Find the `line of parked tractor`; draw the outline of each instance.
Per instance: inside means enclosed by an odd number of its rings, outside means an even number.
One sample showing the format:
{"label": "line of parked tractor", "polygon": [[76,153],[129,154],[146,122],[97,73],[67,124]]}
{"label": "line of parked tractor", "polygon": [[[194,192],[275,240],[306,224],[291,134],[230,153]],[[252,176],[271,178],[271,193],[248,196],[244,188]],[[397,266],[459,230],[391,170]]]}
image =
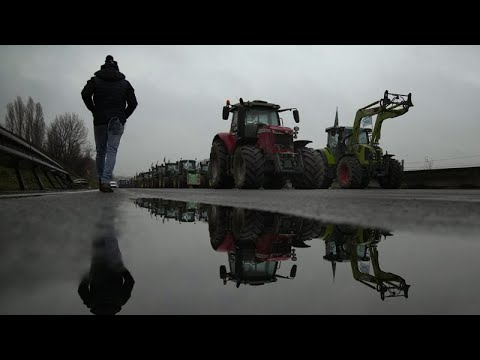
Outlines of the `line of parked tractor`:
{"label": "line of parked tractor", "polygon": [[[338,110],[333,127],[327,127],[327,146],[321,149],[314,149],[307,146],[312,140],[298,140],[299,126],[292,128],[284,126],[283,120],[280,116],[282,112],[291,111],[295,122],[299,123],[299,111],[295,108],[282,109],[279,105],[260,100],[244,101],[241,97],[239,103],[232,105],[228,99],[222,111],[222,118],[227,121],[232,113],[230,131],[216,134],[213,139],[209,158],[202,161],[180,159],[175,162],[165,162],[160,165],[156,165],[128,180],[118,182],[121,187],[167,188],[171,187],[178,188],[195,187],[257,189],[280,189],[286,186],[287,182],[295,189],[327,189],[335,179],[341,188],[348,189],[366,188],[372,179],[376,179],[381,187],[392,189],[399,188],[403,179],[403,165],[379,146],[382,125],[384,120],[404,115],[413,105],[410,93],[406,95],[390,93],[386,90],[382,99],[373,102],[357,110],[352,126],[338,126]],[[377,116],[373,127],[372,116]]]}

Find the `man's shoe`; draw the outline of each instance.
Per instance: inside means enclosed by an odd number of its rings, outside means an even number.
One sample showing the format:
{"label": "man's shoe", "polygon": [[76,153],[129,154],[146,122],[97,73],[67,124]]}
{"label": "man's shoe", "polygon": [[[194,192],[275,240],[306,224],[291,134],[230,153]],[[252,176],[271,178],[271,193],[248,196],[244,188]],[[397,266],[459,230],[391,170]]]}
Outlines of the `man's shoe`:
{"label": "man's shoe", "polygon": [[101,183],[99,191],[100,190],[102,192],[113,192],[113,189],[108,185],[110,184],[102,184]]}

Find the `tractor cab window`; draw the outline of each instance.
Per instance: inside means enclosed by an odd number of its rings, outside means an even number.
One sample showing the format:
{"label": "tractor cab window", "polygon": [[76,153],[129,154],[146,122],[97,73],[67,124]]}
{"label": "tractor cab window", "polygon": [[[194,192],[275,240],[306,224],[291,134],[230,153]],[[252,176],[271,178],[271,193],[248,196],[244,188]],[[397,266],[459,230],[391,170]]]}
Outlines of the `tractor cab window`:
{"label": "tractor cab window", "polygon": [[[369,144],[369,136],[367,131],[360,131],[359,138],[359,144]],[[348,146],[350,142],[351,138],[351,136],[345,140],[345,145]],[[351,134],[352,133],[348,134],[351,135]]]}
{"label": "tractor cab window", "polygon": [[272,278],[275,274],[277,266],[277,262],[274,261],[270,262],[266,262],[258,263],[254,261],[246,261],[242,264],[243,269],[243,273],[245,277],[251,278]]}
{"label": "tractor cab window", "polygon": [[195,162],[193,161],[187,161],[189,162],[184,162],[183,165],[183,169],[188,170],[195,170]]}
{"label": "tractor cab window", "polygon": [[172,165],[167,165],[167,168],[166,166],[167,171],[172,171],[176,170],[176,165],[174,164],[170,164]]}
{"label": "tractor cab window", "polygon": [[368,132],[366,131],[361,131],[359,137],[359,144],[368,144],[369,142]]}
{"label": "tractor cab window", "polygon": [[332,148],[336,148],[338,144],[338,137],[339,137],[338,133],[333,134],[331,131],[328,136],[328,147]]}
{"label": "tractor cab window", "polygon": [[233,114],[233,116],[231,124],[231,128],[230,132],[232,133],[236,133],[237,131],[238,112],[236,111],[234,111]]}
{"label": "tractor cab window", "polygon": [[280,126],[280,122],[278,114],[275,110],[267,109],[254,109],[256,108],[247,110],[246,119],[246,124],[251,125],[262,125],[260,124],[267,125]]}
{"label": "tractor cab window", "polygon": [[194,222],[195,220],[195,212],[186,212],[181,215],[181,221],[184,222]]}

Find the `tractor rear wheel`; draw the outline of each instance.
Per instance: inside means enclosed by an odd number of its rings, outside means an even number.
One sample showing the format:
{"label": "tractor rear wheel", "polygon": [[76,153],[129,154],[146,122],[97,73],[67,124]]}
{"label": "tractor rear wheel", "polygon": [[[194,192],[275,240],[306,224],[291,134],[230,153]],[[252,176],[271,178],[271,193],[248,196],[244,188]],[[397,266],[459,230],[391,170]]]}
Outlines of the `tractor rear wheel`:
{"label": "tractor rear wheel", "polygon": [[352,156],[346,156],[341,159],[338,163],[337,170],[337,180],[339,184],[342,189],[356,189],[362,187],[363,170],[360,164],[357,159]]}
{"label": "tractor rear wheel", "polygon": [[264,182],[265,160],[262,151],[257,147],[249,145],[243,145],[245,146],[238,147],[234,156],[234,176],[235,186],[240,189],[244,189],[248,188],[253,189],[257,189],[261,187]]}
{"label": "tractor rear wheel", "polygon": [[388,173],[384,176],[378,178],[381,187],[385,189],[398,189],[403,181],[403,170],[401,165],[399,161],[395,159],[390,158],[388,166]]}
{"label": "tractor rear wheel", "polygon": [[212,145],[211,149],[210,158],[211,171],[210,186],[217,189],[222,188],[233,188],[233,181],[232,177],[227,175],[228,164],[227,161],[228,154],[227,150],[225,146],[221,140],[216,140]]}
{"label": "tractor rear wheel", "polygon": [[301,155],[303,163],[303,174],[299,175],[295,175],[293,179],[293,184],[294,188],[299,189],[316,189],[320,188],[321,182],[322,158],[320,154],[313,149],[309,148],[300,148],[299,151]]}

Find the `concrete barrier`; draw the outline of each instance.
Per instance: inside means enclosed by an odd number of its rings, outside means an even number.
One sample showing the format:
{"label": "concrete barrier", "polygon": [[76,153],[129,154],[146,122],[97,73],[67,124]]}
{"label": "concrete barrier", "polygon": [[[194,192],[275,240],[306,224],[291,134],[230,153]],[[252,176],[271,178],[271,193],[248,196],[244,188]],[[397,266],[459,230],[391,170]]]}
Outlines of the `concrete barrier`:
{"label": "concrete barrier", "polygon": [[405,171],[404,174],[404,188],[480,188],[480,167],[465,167],[461,168],[433,169],[427,170]]}

